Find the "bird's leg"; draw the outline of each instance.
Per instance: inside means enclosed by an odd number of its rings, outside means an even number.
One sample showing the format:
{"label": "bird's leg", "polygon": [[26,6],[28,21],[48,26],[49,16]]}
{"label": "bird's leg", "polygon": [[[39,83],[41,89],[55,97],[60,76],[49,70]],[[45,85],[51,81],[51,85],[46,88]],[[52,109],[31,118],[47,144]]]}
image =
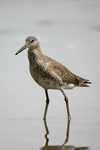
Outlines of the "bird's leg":
{"label": "bird's leg", "polygon": [[68,101],[68,98],[62,89],[61,91],[63,94],[65,99],[67,111],[69,121],[71,119],[70,114]]}
{"label": "bird's leg", "polygon": [[45,137],[46,141],[45,146],[48,146],[49,139],[48,136],[49,132],[47,124],[46,119],[44,119],[44,124],[46,132]]}
{"label": "bird's leg", "polygon": [[69,133],[70,125],[70,120],[68,118],[67,127],[66,138],[63,144],[62,143],[62,147],[63,149],[63,145],[64,147],[65,145],[68,141],[69,137]]}
{"label": "bird's leg", "polygon": [[45,90],[46,98],[46,104],[44,114],[43,120],[44,119],[45,121],[46,117],[47,111],[49,103],[49,98],[47,90]]}

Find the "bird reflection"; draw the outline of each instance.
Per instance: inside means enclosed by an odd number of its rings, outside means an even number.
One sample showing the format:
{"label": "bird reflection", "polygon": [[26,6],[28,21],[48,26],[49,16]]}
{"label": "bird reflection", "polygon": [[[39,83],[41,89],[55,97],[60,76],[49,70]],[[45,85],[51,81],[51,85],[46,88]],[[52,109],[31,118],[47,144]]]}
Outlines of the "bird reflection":
{"label": "bird reflection", "polygon": [[69,135],[70,124],[70,120],[68,119],[67,125],[66,138],[64,141],[65,142],[61,145],[49,145],[51,146],[48,145],[49,141],[49,140],[48,136],[49,132],[46,120],[42,120],[44,121],[45,131],[46,129],[45,140],[46,138],[45,146],[40,149],[41,150],[63,150],[61,149],[66,150],[86,150],[89,148],[87,147],[76,147],[72,145],[68,145],[66,146],[64,145],[68,143]]}

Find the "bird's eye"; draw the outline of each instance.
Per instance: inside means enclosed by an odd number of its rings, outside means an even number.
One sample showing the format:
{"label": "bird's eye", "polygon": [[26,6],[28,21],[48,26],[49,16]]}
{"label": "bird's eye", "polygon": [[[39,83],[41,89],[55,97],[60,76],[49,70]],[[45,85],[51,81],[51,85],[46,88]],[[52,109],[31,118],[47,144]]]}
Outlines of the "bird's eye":
{"label": "bird's eye", "polygon": [[31,43],[34,42],[34,38],[32,41],[31,39]]}

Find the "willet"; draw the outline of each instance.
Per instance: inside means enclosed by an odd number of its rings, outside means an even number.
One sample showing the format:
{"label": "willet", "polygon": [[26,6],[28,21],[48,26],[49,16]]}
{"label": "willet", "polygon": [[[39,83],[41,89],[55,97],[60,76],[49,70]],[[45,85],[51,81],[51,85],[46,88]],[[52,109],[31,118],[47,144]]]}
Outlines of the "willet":
{"label": "willet", "polygon": [[46,116],[49,103],[48,89],[56,89],[61,91],[64,97],[66,104],[67,111],[68,117],[69,120],[71,118],[70,115],[68,100],[68,99],[64,91],[64,89],[72,89],[75,87],[90,87],[86,84],[90,84],[89,80],[82,78],[74,74],[64,66],[58,62],[52,59],[47,56],[43,55],[40,48],[40,45],[36,37],[32,36],[30,36],[26,38],[26,42],[15,55],[16,55],[24,50],[24,49],[29,48],[28,51],[28,55],[29,63],[30,73],[32,77],[36,82],[38,84],[42,87],[44,88],[46,96],[46,104],[44,114],[44,119],[46,119]]}

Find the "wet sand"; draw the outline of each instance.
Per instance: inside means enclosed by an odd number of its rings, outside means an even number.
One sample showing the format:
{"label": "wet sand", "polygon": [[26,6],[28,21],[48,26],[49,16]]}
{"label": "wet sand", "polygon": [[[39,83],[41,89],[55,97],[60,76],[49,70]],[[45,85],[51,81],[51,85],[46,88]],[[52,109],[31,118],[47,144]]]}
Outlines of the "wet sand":
{"label": "wet sand", "polygon": [[[53,1],[45,1],[47,0],[39,1],[18,1],[6,1],[0,1],[0,15],[1,19],[0,32],[0,42],[1,40],[0,49],[0,150],[36,150],[54,150],[63,148],[67,150],[78,148],[85,149],[89,148],[95,150],[100,150],[100,86],[99,87],[100,80],[100,71],[99,67],[100,61],[100,21],[99,17],[100,11],[100,1]],[[68,95],[71,117],[70,124],[67,119],[67,113],[64,99],[60,91],[53,90],[49,90],[50,102],[46,122],[42,121],[45,105],[45,94],[43,89],[34,82],[29,73],[29,65],[27,55],[27,50],[15,57],[15,53],[24,43],[25,38],[31,35],[36,36],[40,43],[41,49],[43,53],[65,65],[68,68],[74,73],[82,77],[89,79],[92,83],[89,88],[76,88],[72,90],[65,90],[67,97]],[[66,140],[65,146],[63,145]]]}

